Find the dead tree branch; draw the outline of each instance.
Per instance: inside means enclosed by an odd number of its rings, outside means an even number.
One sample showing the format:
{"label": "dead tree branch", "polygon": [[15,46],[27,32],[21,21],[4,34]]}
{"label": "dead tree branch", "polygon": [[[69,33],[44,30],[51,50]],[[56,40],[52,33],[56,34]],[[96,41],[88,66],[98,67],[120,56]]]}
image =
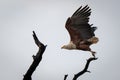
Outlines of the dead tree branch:
{"label": "dead tree branch", "polygon": [[94,57],[92,57],[88,59],[84,69],[78,73],[74,75],[74,76],[73,80],[77,80],[78,77],[82,75],[86,72],[91,72],[87,70],[89,69],[88,68],[91,61],[96,60],[98,59]]}
{"label": "dead tree branch", "polygon": [[33,55],[33,61],[31,65],[28,70],[24,76],[23,80],[32,80],[32,78],[31,77],[36,68],[39,64],[42,59],[42,56],[46,48],[46,45],[45,45],[39,41],[34,31],[33,32],[33,36],[35,43],[39,48],[39,49],[36,55]]}
{"label": "dead tree branch", "polygon": [[64,77],[64,80],[66,80],[68,76],[68,75],[67,73]]}

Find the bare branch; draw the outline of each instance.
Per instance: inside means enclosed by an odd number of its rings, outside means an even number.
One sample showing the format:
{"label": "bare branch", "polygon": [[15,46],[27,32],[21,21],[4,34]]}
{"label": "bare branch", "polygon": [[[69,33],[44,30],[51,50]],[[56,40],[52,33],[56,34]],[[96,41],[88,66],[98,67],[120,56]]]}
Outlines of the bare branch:
{"label": "bare branch", "polygon": [[33,55],[33,61],[31,65],[28,70],[24,76],[23,80],[32,80],[32,78],[31,77],[36,68],[39,64],[42,59],[42,56],[46,48],[46,45],[45,45],[39,41],[34,31],[33,32],[33,37],[36,44],[39,48],[39,49],[36,55]]}
{"label": "bare branch", "polygon": [[92,57],[88,59],[84,69],[78,73],[74,75],[74,76],[73,80],[77,80],[78,77],[82,75],[86,72],[91,72],[87,70],[91,61],[96,60],[99,58]]}
{"label": "bare branch", "polygon": [[66,80],[68,76],[68,75],[67,73],[64,77],[64,80]]}

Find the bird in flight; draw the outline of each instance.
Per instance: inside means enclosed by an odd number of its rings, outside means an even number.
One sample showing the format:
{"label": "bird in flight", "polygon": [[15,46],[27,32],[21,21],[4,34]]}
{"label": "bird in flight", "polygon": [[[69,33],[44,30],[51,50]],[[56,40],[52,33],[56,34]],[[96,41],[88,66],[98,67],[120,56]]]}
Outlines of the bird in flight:
{"label": "bird in flight", "polygon": [[83,7],[81,6],[76,10],[72,16],[68,18],[66,22],[65,27],[67,30],[70,36],[70,40],[69,44],[65,45],[62,47],[60,48],[64,49],[73,50],[77,50],[90,51],[95,58],[95,54],[96,52],[91,50],[90,46],[93,44],[95,44],[100,40],[96,37],[95,36],[94,32],[97,28],[98,27],[93,27],[93,24],[89,24],[89,17],[91,14],[91,10],[88,5],[87,5]]}

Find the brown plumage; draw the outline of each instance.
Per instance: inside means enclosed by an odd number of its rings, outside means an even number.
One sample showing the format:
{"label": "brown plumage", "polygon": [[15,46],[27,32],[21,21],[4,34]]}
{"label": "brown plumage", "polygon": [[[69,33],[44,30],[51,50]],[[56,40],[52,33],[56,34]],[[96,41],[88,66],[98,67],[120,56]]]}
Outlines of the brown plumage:
{"label": "brown plumage", "polygon": [[93,24],[90,25],[88,22],[89,22],[89,17],[91,13],[91,10],[87,4],[85,7],[80,6],[80,8],[76,10],[74,14],[70,17],[67,19],[66,24],[65,26],[68,31],[70,35],[70,43],[67,45],[65,45],[61,48],[66,49],[72,50],[74,49],[86,51],[90,51],[91,52],[93,56],[95,56],[95,52],[91,50],[90,45],[91,45],[98,42],[98,38],[96,37],[95,36],[94,32],[97,28],[96,27],[92,27]]}

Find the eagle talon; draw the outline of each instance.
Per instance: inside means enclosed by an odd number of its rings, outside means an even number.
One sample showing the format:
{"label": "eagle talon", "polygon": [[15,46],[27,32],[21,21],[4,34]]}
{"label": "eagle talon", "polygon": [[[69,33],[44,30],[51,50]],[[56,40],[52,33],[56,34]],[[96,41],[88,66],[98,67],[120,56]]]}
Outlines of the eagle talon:
{"label": "eagle talon", "polygon": [[96,52],[92,51],[89,52],[91,52],[93,57],[95,57]]}

